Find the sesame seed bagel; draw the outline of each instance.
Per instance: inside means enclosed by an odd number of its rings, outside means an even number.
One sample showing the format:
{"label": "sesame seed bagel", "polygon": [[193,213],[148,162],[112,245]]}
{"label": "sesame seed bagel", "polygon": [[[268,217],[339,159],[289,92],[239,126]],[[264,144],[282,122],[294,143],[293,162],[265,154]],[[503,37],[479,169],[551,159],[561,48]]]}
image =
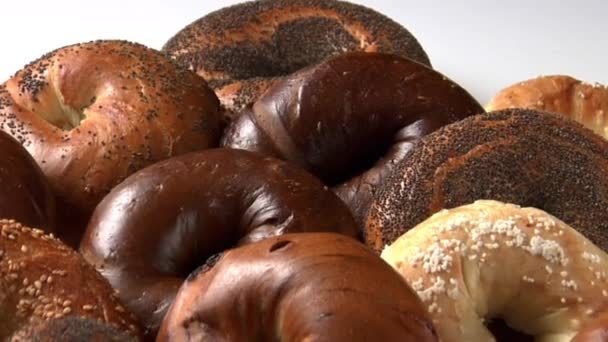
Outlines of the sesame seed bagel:
{"label": "sesame seed bagel", "polygon": [[553,114],[530,110],[514,109],[478,115],[447,126],[423,138],[401,162],[390,177],[380,188],[367,218],[366,242],[378,250],[391,243],[408,230],[443,208],[451,208],[470,203],[480,199],[489,199],[539,208],[559,218],[576,229],[602,249],[608,250],[608,148],[608,142],[576,122]]}
{"label": "sesame seed bagel", "polygon": [[292,232],[323,231],[339,233],[358,238],[359,231],[348,209],[336,195],[310,174],[288,163],[246,151],[231,149],[210,149],[172,158],[147,167],[132,175],[114,189],[99,205],[94,212],[80,246],[80,251],[88,262],[96,267],[110,282],[126,305],[139,319],[145,330],[145,335],[151,339],[155,336],[162,320],[177,291],[186,277],[212,255],[234,246],[241,245]]}
{"label": "sesame seed bagel", "polygon": [[487,111],[492,111],[510,108],[527,108],[557,113],[572,119],[581,123],[603,137],[608,139],[608,87],[597,84],[592,85],[566,75],[551,75],[528,80],[512,85],[498,92],[487,106]]}
{"label": "sesame seed bagel", "polygon": [[[75,241],[81,235],[91,212],[105,194],[130,174],[158,160],[215,145],[219,139],[219,101],[213,92],[200,77],[173,62],[161,53],[138,44],[121,41],[97,41],[65,47],[54,51],[29,64],[0,87],[0,128],[21,142],[39,164],[57,196],[63,222],[60,227],[74,229]],[[72,227],[76,221],[85,223],[77,227]],[[58,232],[59,237],[64,238],[64,232]]]}
{"label": "sesame seed bagel", "polygon": [[536,337],[535,341],[570,342],[589,323],[594,321],[608,306],[608,255],[578,232],[555,217],[535,208],[526,208],[495,201],[476,201],[475,203],[437,213],[400,237],[383,251],[381,256],[405,278],[426,305],[441,340],[445,342],[475,341],[480,342],[496,340],[484,325],[485,321],[501,317],[511,328]]}
{"label": "sesame seed bagel", "polygon": [[424,342],[439,341],[423,306],[411,289],[395,271],[364,245],[348,237],[329,233],[288,234],[227,251],[191,274],[181,288],[163,323],[156,341],[307,341],[348,342],[381,341],[392,342],[413,341]]}
{"label": "sesame seed bagel", "polygon": [[100,341],[120,340],[125,341],[137,341],[140,336],[140,331],[135,320],[118,301],[109,283],[87,263],[79,254],[56,239],[40,230],[26,227],[12,220],[0,219],[0,340],[21,341],[77,340],[82,341],[88,336],[98,336]]}
{"label": "sesame seed bagel", "polygon": [[331,56],[348,51],[359,51],[391,53],[411,58],[430,67],[428,57],[414,36],[399,24],[379,13],[363,6],[335,0],[263,0],[246,2],[215,11],[190,24],[179,32],[166,43],[163,50],[207,80],[217,93],[229,119],[246,106],[251,104],[279,78],[305,67],[316,64]]}

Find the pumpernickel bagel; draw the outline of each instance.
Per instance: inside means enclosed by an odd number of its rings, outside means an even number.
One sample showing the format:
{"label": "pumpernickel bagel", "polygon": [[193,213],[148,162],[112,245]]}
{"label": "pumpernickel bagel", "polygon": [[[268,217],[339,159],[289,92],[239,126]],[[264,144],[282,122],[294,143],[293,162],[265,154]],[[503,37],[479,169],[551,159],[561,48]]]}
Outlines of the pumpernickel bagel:
{"label": "pumpernickel bagel", "polygon": [[114,189],[97,207],[89,224],[80,247],[82,255],[102,273],[119,292],[120,297],[128,308],[140,319],[148,337],[154,336],[177,291],[188,274],[202,264],[212,255],[228,248],[291,232],[323,231],[336,232],[358,238],[359,232],[347,207],[317,179],[303,170],[284,162],[245,151],[226,149],[211,149],[168,159],[143,169],[128,178]]}

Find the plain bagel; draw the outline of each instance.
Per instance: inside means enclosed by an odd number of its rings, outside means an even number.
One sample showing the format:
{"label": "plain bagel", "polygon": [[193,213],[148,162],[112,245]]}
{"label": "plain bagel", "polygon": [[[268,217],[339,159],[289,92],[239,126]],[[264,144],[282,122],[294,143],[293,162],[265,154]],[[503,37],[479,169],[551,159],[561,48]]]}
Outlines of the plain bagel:
{"label": "plain bagel", "polygon": [[250,108],[245,110],[226,130],[222,138],[222,146],[254,151],[286,160],[305,168],[331,186],[350,208],[358,222],[363,225],[373,194],[377,187],[420,138],[448,124],[485,111],[468,92],[440,73],[419,63],[393,55],[374,53],[352,52],[333,57],[318,65],[296,72],[275,85]]}
{"label": "plain bagel", "polygon": [[347,207],[315,177],[290,164],[250,152],[230,149],[211,149],[172,158],[155,164],[134,174],[111,191],[95,210],[80,247],[82,255],[102,273],[119,292],[120,297],[141,322],[148,337],[153,337],[176,293],[186,277],[212,255],[228,248],[291,232],[323,231],[340,233],[357,238],[359,232]]}
{"label": "plain bagel", "polygon": [[[34,159],[20,143],[5,132],[0,131],[0,218],[13,219],[26,225],[38,227],[48,233],[54,232],[56,215],[54,195],[48,182]],[[2,105],[0,103],[0,112]]]}
{"label": "plain bagel", "polygon": [[191,274],[181,287],[159,333],[157,341],[300,341],[355,342],[373,341],[394,342],[439,342],[437,335],[423,305],[403,279],[376,255],[362,244],[348,237],[332,233],[300,233],[289,234],[230,250],[214,258]]}

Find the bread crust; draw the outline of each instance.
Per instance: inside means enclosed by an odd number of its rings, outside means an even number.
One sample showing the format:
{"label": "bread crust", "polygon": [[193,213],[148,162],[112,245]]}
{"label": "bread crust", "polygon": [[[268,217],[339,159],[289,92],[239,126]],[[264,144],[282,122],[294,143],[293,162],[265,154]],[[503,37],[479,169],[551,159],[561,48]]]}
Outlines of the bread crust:
{"label": "bread crust", "polygon": [[413,287],[426,305],[442,341],[448,342],[467,341],[496,341],[484,325],[485,321],[501,317],[512,328],[533,336],[538,340],[569,341],[606,308],[608,301],[608,255],[574,229],[555,217],[535,208],[525,208],[496,201],[480,200],[471,204],[439,212],[404,234],[382,251],[382,258],[394,267]]}
{"label": "bread crust", "polygon": [[253,105],[252,110],[245,110],[228,128],[222,138],[222,146],[254,151],[292,162],[312,172],[334,190],[350,208],[358,222],[363,226],[373,193],[395,166],[421,137],[445,125],[484,111],[474,98],[454,82],[437,72],[419,63],[393,55],[372,53],[352,52],[332,58],[321,64],[296,72],[275,85]]}
{"label": "bread crust", "polygon": [[226,121],[230,121],[243,109],[255,102],[277,79],[301,69],[321,62],[327,58],[349,51],[358,51],[391,53],[410,58],[430,67],[429,58],[419,43],[411,33],[396,22],[373,10],[360,5],[334,0],[262,0],[245,2],[210,13],[185,27],[167,42],[163,49],[179,62],[194,71],[207,80],[217,93],[226,112]]}
{"label": "bread crust", "polygon": [[378,251],[407,231],[438,211],[471,203],[479,199],[492,199],[541,209],[559,218],[576,229],[601,248],[608,251],[608,213],[605,209],[608,205],[608,142],[576,122],[554,114],[531,110],[513,109],[473,116],[447,126],[423,138],[401,162],[379,190],[369,213],[365,230],[367,243]]}
{"label": "bread crust", "polygon": [[246,151],[226,149],[211,149],[173,158],[157,163],[134,174],[114,189],[97,207],[88,226],[80,247],[82,255],[102,273],[119,292],[120,297],[131,311],[138,316],[149,337],[154,337],[163,317],[185,277],[209,257],[228,248],[291,232],[320,231],[337,232],[357,238],[359,231],[347,207],[317,179],[303,170],[287,163]]}
{"label": "bread crust", "polygon": [[0,340],[44,340],[52,335],[60,336],[68,330],[77,329],[85,323],[91,327],[91,332],[107,333],[109,340],[112,334],[119,336],[128,336],[135,341],[140,337],[140,331],[135,319],[122,305],[115,296],[110,284],[77,253],[55,238],[37,229],[33,229],[11,220],[0,219]]}
{"label": "bread crust", "polygon": [[[156,161],[188,152],[214,146],[219,141],[219,102],[213,92],[199,76],[180,67],[159,52],[138,44],[121,41],[97,41],[65,47],[54,51],[31,63],[8,80],[0,89],[0,129],[15,137],[33,156],[48,179],[60,203],[60,212],[68,214],[61,226],[65,228],[75,221],[86,222],[93,209],[107,192],[130,174]],[[73,227],[80,236],[84,227]]]}
{"label": "bread crust", "polygon": [[288,234],[227,251],[211,264],[192,274],[183,285],[163,323],[157,341],[196,341],[205,340],[228,341],[335,341],[339,342],[380,341],[438,341],[433,328],[419,300],[403,280],[391,268],[359,242],[342,235],[327,233]]}
{"label": "bread crust", "polygon": [[517,83],[499,91],[487,106],[488,111],[512,108],[526,108],[557,113],[576,121],[582,124],[608,140],[608,87],[598,84],[589,84],[567,75],[551,75],[536,78]]}
{"label": "bread crust", "polygon": [[[29,226],[39,227],[47,233],[53,233],[55,229],[55,199],[49,184],[36,162],[23,146],[19,142],[3,131],[0,131],[0,218],[13,219]],[[2,106],[0,103],[0,111]]]}

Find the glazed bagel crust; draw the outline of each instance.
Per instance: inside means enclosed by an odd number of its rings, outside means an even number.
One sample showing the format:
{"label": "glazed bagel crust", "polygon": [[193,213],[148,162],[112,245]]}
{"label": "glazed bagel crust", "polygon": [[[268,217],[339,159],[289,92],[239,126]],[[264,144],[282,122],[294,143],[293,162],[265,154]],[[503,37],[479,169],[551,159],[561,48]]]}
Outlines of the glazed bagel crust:
{"label": "glazed bagel crust", "polygon": [[557,113],[579,122],[605,138],[608,138],[608,87],[597,84],[591,85],[571,77],[563,75],[544,76],[514,84],[500,91],[487,106],[488,111],[500,110],[510,108],[526,108],[547,111]]}
{"label": "glazed bagel crust", "polygon": [[112,340],[112,336],[120,336],[124,340],[138,340],[140,332],[135,320],[118,301],[107,281],[89,265],[84,260],[77,252],[69,248],[56,239],[40,230],[28,228],[12,220],[1,219],[0,224],[0,341],[32,341],[49,340],[49,336],[66,337],[74,336],[71,331],[80,332],[80,340],[86,338],[82,326],[88,326],[87,334],[95,332],[104,336],[103,341]]}
{"label": "glazed bagel crust", "polygon": [[244,151],[225,149],[212,149],[169,159],[146,168],[128,178],[111,192],[95,210],[80,247],[82,255],[102,273],[118,291],[121,298],[130,310],[136,314],[146,329],[146,335],[154,337],[165,313],[185,277],[209,257],[231,246],[249,243],[289,232],[322,231],[336,232],[355,237],[359,232],[346,206],[330,191],[311,175],[287,163]]}
{"label": "glazed bagel crust", "polygon": [[468,118],[445,127],[422,139],[396,169],[379,190],[368,216],[366,231],[366,242],[378,250],[441,209],[455,207],[473,202],[478,199],[492,199],[541,209],[559,218],[576,229],[602,249],[608,250],[608,184],[608,142],[574,121],[548,113],[516,109],[489,113]]}
{"label": "glazed bagel crust", "polygon": [[293,162],[308,170],[330,185],[352,210],[358,221],[364,222],[374,189],[390,172],[392,168],[412,147],[419,138],[445,125],[484,111],[474,98],[456,84],[437,72],[418,63],[392,55],[355,52],[335,57],[317,66],[306,69],[289,76],[270,90],[228,127],[222,139],[222,146],[255,151]]}
{"label": "glazed bagel crust", "polygon": [[342,1],[328,0],[262,0],[242,3],[213,12],[188,25],[167,42],[163,49],[181,63],[205,78],[216,91],[226,109],[235,113],[256,100],[275,82],[274,78],[287,75],[305,67],[316,64],[329,57],[348,51],[359,51],[391,53],[410,58],[430,66],[428,57],[414,36],[399,24],[372,9]]}
{"label": "glazed bagel crust", "polygon": [[212,265],[206,265],[191,275],[181,288],[163,323],[157,341],[347,341],[439,341],[420,301],[406,283],[385,263],[359,242],[341,235],[325,233],[306,233],[302,234],[288,234],[227,251]]}
{"label": "glazed bagel crust", "polygon": [[20,141],[34,157],[51,183],[53,189],[63,202],[88,216],[95,206],[110,189],[132,173],[156,161],[180,154],[213,146],[219,139],[219,103],[212,91],[196,74],[178,66],[159,52],[137,44],[120,41],[97,41],[62,48],[48,54],[19,71],[0,88],[0,128]]}
{"label": "glazed bagel crust", "polygon": [[55,205],[54,196],[46,179],[36,162],[22,145],[6,133],[0,131],[0,217],[16,220],[30,226],[36,226],[50,233],[54,232],[55,216]]}
{"label": "glazed bagel crust", "polygon": [[442,342],[476,341],[482,342],[496,340],[484,326],[484,321],[501,316],[512,328],[534,336],[537,341],[569,342],[586,325],[594,320],[608,304],[608,255],[564,222],[535,208],[525,208],[494,201],[478,201],[473,204],[439,212],[404,234],[382,252],[382,258],[397,269],[412,286],[427,306]]}

